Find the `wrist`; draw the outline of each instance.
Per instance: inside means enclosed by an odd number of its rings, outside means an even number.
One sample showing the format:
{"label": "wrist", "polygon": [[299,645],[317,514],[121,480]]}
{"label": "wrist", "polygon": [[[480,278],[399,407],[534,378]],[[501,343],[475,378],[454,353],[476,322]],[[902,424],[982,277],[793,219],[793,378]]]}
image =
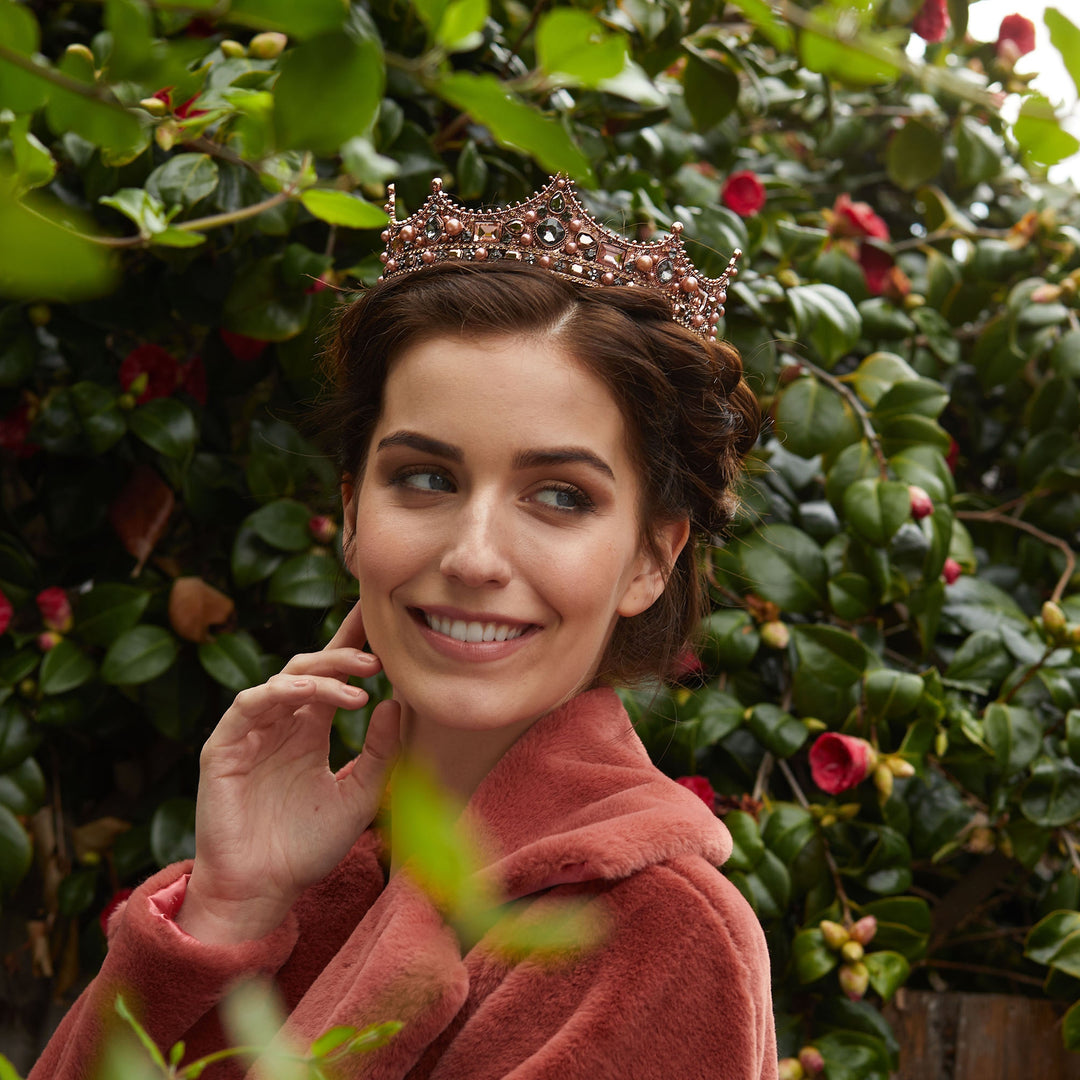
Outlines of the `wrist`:
{"label": "wrist", "polygon": [[263,896],[237,898],[223,897],[206,888],[193,869],[181,906],[173,920],[176,926],[186,934],[207,945],[226,945],[261,939],[274,930],[283,922],[292,906],[291,901]]}

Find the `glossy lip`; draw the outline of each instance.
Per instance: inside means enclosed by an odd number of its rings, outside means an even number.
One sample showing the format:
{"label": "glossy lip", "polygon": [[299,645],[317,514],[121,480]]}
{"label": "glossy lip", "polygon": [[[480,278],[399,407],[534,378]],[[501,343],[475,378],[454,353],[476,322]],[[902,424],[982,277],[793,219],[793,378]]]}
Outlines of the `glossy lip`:
{"label": "glossy lip", "polygon": [[[447,607],[420,607],[409,606],[408,612],[423,638],[437,652],[451,659],[479,662],[499,660],[514,654],[530,642],[543,628],[537,624],[494,614],[469,612]],[[425,622],[424,613],[441,617],[472,622],[494,623],[516,627],[524,626],[529,628],[518,637],[504,641],[480,642],[462,642],[434,630]]]}

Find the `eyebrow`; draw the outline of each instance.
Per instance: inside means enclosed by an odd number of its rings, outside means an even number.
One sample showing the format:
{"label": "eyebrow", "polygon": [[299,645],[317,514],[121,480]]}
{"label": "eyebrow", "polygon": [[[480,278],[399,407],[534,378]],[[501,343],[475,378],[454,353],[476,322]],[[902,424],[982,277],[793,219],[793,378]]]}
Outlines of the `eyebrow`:
{"label": "eyebrow", "polygon": [[[614,471],[604,460],[592,451],[583,447],[568,447],[538,448],[520,451],[514,455],[513,467],[520,470],[569,464],[582,464],[615,481]],[[380,439],[376,449],[377,453],[392,447],[403,446],[457,463],[464,462],[464,453],[459,447],[414,431],[400,430]]]}

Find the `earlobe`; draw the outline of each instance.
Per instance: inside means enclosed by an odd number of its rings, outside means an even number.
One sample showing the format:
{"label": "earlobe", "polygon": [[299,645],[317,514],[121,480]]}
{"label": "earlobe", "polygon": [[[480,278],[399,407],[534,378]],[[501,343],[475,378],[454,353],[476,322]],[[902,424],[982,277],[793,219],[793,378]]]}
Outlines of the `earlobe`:
{"label": "earlobe", "polygon": [[647,610],[663,593],[667,579],[689,537],[689,520],[684,518],[660,527],[655,533],[656,547],[661,560],[646,550],[641,551],[638,571],[627,588],[617,608],[618,615],[629,618]]}

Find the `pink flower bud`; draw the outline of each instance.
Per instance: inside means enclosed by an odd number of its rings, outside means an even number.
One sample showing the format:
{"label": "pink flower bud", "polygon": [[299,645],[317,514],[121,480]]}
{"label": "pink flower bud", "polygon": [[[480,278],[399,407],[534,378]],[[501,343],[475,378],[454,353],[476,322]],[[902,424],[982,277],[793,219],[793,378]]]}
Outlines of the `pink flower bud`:
{"label": "pink flower bud", "polygon": [[869,985],[869,972],[865,964],[861,961],[853,964],[844,964],[840,969],[838,978],[843,992],[852,1000],[859,1000],[864,996]]}
{"label": "pink flower bud", "polygon": [[876,934],[877,924],[875,916],[867,915],[856,921],[850,929],[850,936],[852,940],[856,941],[864,947],[870,943]]}
{"label": "pink flower bud", "polygon": [[63,640],[62,635],[55,631],[50,630],[41,632],[37,637],[36,642],[37,646],[41,652],[48,652]]}
{"label": "pink flower bud", "polygon": [[784,1058],[779,1061],[777,1075],[779,1080],[804,1080],[805,1076],[804,1068],[797,1058]]}
{"label": "pink flower bud", "polygon": [[849,931],[842,924],[829,920],[822,920],[819,925],[827,947],[838,952],[850,939]]}
{"label": "pink flower bud", "polygon": [[777,650],[782,650],[786,648],[790,640],[790,632],[786,624],[780,620],[773,620],[762,625],[760,629],[761,642],[768,647]]}
{"label": "pink flower bud", "polygon": [[963,570],[960,564],[954,559],[950,557],[945,559],[942,570],[942,577],[948,586],[952,584],[962,575]]}
{"label": "pink flower bud", "polygon": [[336,523],[326,515],[313,515],[309,520],[308,525],[309,531],[314,539],[320,544],[330,544],[337,532]]}
{"label": "pink flower bud", "polygon": [[74,621],[72,610],[65,589],[55,586],[42,590],[35,598],[44,623],[47,629],[65,633],[71,630]]}
{"label": "pink flower bud", "polygon": [[817,1048],[811,1045],[807,1045],[800,1049],[798,1057],[804,1069],[809,1076],[813,1076],[820,1073],[824,1070],[825,1064],[823,1056]]}
{"label": "pink flower bud", "polygon": [[910,500],[911,513],[914,520],[919,520],[932,514],[934,510],[934,504],[928,493],[918,485],[911,484],[908,488]]}

